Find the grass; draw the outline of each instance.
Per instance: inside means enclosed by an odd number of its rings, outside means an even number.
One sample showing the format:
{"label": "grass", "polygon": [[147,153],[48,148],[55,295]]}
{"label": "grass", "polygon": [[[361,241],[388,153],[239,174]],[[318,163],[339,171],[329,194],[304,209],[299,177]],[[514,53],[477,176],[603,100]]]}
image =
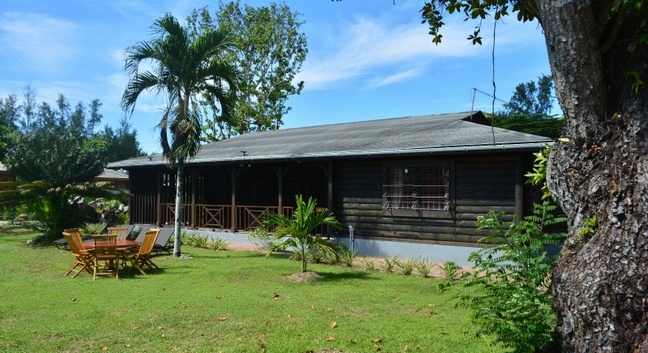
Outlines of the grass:
{"label": "grass", "polygon": [[311,263],[308,268],[325,278],[319,282],[297,283],[287,280],[286,276],[299,272],[300,264],[279,255],[269,257],[257,252],[212,250],[183,246],[183,253],[191,257],[183,261],[166,255],[153,258],[162,269],[151,275],[125,275],[119,280],[106,276],[93,282],[90,274],[82,273],[75,279],[62,276],[73,259],[69,252],[50,247],[30,247],[24,244],[31,234],[2,231],[0,235],[0,271],[3,295],[0,310],[0,351],[5,352],[254,352],[268,353],[346,352],[504,352],[500,347],[490,345],[491,340],[475,334],[465,309],[454,308],[453,291],[438,292],[435,279]]}

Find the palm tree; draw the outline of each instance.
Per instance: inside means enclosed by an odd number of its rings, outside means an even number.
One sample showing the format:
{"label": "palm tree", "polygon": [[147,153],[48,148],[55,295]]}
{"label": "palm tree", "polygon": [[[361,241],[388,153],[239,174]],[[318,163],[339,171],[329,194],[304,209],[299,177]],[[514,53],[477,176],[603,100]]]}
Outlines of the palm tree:
{"label": "palm tree", "polygon": [[301,272],[307,272],[307,259],[309,251],[318,250],[324,252],[335,252],[335,246],[329,241],[314,233],[316,229],[322,226],[328,226],[334,230],[340,229],[341,225],[329,210],[316,211],[316,200],[309,197],[308,202],[304,202],[302,195],[296,195],[296,208],[291,218],[284,215],[273,213],[266,214],[261,227],[265,232],[273,230],[276,241],[273,241],[268,249],[268,255],[277,250],[283,250],[290,248],[298,253],[302,263]]}
{"label": "palm tree", "polygon": [[[205,99],[214,110],[215,115],[219,110],[222,119],[228,119],[230,108],[232,104],[238,75],[234,66],[222,60],[223,54],[233,47],[227,34],[219,30],[202,33],[192,38],[188,33],[170,13],[155,21],[152,28],[157,35],[150,41],[142,41],[128,48],[125,66],[125,70],[131,77],[122,98],[122,108],[132,114],[137,100],[142,92],[152,90],[167,95],[168,104],[158,125],[162,150],[172,166],[176,168],[176,192],[174,256],[180,257],[180,242],[182,209],[184,188],[184,164],[199,151],[202,121],[200,97]],[[145,61],[152,63],[154,69],[139,72],[140,64]]]}

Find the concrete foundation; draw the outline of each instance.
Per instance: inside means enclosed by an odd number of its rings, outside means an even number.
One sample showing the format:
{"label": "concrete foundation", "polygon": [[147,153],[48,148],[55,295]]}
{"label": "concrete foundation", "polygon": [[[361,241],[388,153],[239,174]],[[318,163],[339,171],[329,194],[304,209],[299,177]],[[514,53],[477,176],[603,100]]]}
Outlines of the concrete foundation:
{"label": "concrete foundation", "polygon": [[[417,259],[442,262],[451,261],[456,263],[461,266],[469,266],[473,265],[467,260],[471,252],[479,250],[478,247],[444,245],[434,244],[430,244],[357,238],[352,241],[348,238],[338,238],[333,240],[339,244],[344,243],[349,250],[356,251],[357,256],[370,256],[387,258],[391,258],[397,256],[401,259]],[[186,233],[207,236],[211,238],[222,239],[229,242],[246,243],[254,243],[247,233],[232,233],[224,231],[198,230],[182,230]]]}

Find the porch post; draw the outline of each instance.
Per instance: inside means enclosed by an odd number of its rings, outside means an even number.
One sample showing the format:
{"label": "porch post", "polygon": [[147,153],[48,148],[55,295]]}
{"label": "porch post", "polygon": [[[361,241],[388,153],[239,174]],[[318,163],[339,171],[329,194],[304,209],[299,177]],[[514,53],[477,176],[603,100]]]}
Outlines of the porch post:
{"label": "porch post", "polygon": [[275,168],[275,172],[277,176],[278,186],[277,204],[278,210],[277,214],[282,215],[283,215],[283,168],[281,164]]}
{"label": "porch post", "polygon": [[237,229],[237,220],[236,197],[236,177],[237,175],[236,166],[234,166],[230,169],[231,183],[231,224],[230,229],[232,233],[235,233]]}
{"label": "porch post", "polygon": [[161,225],[162,223],[162,217],[161,212],[162,214],[161,201],[161,197],[162,179],[163,173],[162,169],[157,169],[156,176],[157,191],[156,200],[156,225]]}
{"label": "porch post", "polygon": [[515,175],[516,184],[515,185],[515,221],[516,223],[522,220],[524,216],[523,214],[524,210],[524,192],[523,194],[524,186],[524,155],[521,153],[516,154]]}
{"label": "porch post", "polygon": [[191,218],[190,216],[191,222],[191,227],[192,229],[196,229],[196,188],[197,190],[196,183],[196,169],[195,167],[191,169]]}
{"label": "porch post", "polygon": [[333,212],[333,161],[329,161],[328,165],[327,176],[328,181],[327,200],[327,207],[329,212]]}

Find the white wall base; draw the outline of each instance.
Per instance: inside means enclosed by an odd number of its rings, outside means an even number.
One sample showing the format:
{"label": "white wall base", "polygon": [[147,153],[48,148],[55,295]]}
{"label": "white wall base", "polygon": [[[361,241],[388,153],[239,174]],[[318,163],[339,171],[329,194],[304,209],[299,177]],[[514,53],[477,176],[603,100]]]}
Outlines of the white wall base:
{"label": "white wall base", "polygon": [[[461,246],[415,243],[396,241],[365,239],[355,239],[351,245],[349,238],[336,238],[338,244],[345,243],[348,249],[356,251],[357,255],[390,258],[397,256],[401,259],[417,259],[442,262],[451,261],[456,263],[461,266],[470,266],[473,264],[468,261],[469,253],[479,250],[479,247]],[[186,233],[222,239],[229,242],[248,243],[255,243],[249,237],[247,233],[232,233],[224,231],[198,230],[192,230],[184,229]]]}

